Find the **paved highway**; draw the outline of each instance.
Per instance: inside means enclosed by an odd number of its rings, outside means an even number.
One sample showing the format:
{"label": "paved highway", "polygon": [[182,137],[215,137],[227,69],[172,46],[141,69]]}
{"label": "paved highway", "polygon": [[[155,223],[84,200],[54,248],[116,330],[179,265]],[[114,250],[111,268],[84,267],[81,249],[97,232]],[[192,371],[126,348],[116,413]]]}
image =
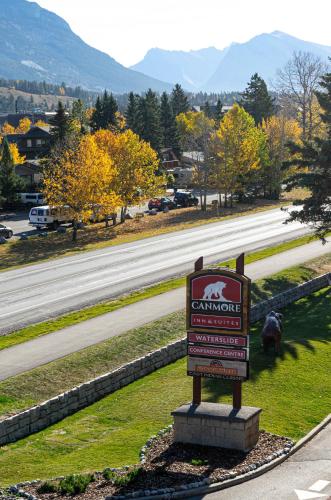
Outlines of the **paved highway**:
{"label": "paved highway", "polygon": [[[140,327],[171,313],[185,308],[185,287],[181,287],[171,291],[134,303],[116,310],[31,340],[0,351],[0,381],[32,369],[108,339],[121,334],[131,329]],[[246,274],[254,281],[293,266],[300,264],[329,252],[330,244],[324,246],[318,241],[312,242],[246,265]]]}
{"label": "paved highway", "polygon": [[308,228],[296,223],[283,225],[287,214],[278,209],[199,227],[100,250],[64,258],[6,272],[0,273],[0,333],[12,331],[28,324],[34,323],[134,290],[186,272],[192,269],[192,263],[203,254],[206,263],[212,263],[235,256],[244,251],[250,251],[300,236],[309,232]]}

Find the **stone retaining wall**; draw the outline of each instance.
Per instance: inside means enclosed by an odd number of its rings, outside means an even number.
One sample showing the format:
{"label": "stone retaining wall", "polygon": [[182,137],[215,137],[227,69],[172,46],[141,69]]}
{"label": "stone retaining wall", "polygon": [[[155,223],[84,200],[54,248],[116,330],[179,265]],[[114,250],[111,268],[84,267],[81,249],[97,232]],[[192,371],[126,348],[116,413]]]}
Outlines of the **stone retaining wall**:
{"label": "stone retaining wall", "polygon": [[[0,421],[0,445],[4,445],[22,438],[39,431],[88,406],[119,389],[148,374],[181,358],[186,356],[186,339],[182,339],[133,361],[115,370],[83,384],[23,412]],[[270,311],[274,309],[280,309],[297,300],[331,284],[330,274],[326,274],[291,289],[253,307],[251,311],[251,324],[261,319]]]}

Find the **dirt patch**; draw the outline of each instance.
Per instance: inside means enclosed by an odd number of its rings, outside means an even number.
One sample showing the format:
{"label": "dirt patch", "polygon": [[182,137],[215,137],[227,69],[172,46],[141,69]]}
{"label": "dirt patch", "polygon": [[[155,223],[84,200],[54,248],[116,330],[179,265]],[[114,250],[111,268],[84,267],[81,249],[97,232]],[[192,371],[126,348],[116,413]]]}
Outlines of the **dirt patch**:
{"label": "dirt patch", "polygon": [[[75,497],[84,500],[98,499],[108,496],[126,495],[135,491],[142,490],[147,494],[158,489],[171,488],[177,489],[189,484],[209,480],[205,483],[222,481],[245,473],[258,467],[275,458],[277,453],[281,454],[285,447],[289,447],[293,444],[289,439],[261,431],[257,445],[248,453],[220,448],[215,448],[181,444],[173,442],[173,432],[171,431],[155,439],[145,455],[145,461],[143,465],[125,471],[117,472],[116,476],[126,477],[132,470],[136,470],[136,476],[126,485],[114,485],[114,479],[105,480],[101,473],[95,474],[95,480],[89,484],[85,493],[80,494]],[[55,499],[62,498],[60,493],[41,494],[37,491],[41,483],[24,487],[25,491],[42,499]]]}

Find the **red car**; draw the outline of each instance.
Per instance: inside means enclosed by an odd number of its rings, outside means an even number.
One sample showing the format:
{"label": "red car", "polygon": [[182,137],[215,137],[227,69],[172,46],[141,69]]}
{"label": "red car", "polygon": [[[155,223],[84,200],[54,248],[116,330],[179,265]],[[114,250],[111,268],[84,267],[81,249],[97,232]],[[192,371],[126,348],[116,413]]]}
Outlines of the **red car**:
{"label": "red car", "polygon": [[155,209],[159,211],[163,211],[167,206],[170,210],[176,208],[176,203],[174,202],[169,198],[165,197],[160,197],[162,198],[153,198],[149,201],[148,205],[148,209],[150,210]]}

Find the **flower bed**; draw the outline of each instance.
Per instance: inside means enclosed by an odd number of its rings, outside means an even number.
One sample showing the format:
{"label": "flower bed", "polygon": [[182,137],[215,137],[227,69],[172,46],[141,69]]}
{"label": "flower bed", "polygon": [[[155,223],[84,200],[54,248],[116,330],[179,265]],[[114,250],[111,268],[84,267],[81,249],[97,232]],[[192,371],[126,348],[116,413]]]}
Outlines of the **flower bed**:
{"label": "flower bed", "polygon": [[279,436],[261,430],[257,445],[248,453],[221,448],[205,447],[178,443],[174,443],[172,427],[169,427],[150,439],[142,450],[141,455],[141,464],[120,469],[109,469],[90,475],[76,475],[45,482],[35,481],[14,486],[8,490],[13,494],[17,494],[31,500],[38,498],[48,500],[58,499],[70,494],[81,500],[90,500],[106,498],[106,500],[145,497],[156,495],[162,495],[170,497],[172,493],[228,480],[255,470],[282,455],[288,454],[294,443],[288,438]]}

